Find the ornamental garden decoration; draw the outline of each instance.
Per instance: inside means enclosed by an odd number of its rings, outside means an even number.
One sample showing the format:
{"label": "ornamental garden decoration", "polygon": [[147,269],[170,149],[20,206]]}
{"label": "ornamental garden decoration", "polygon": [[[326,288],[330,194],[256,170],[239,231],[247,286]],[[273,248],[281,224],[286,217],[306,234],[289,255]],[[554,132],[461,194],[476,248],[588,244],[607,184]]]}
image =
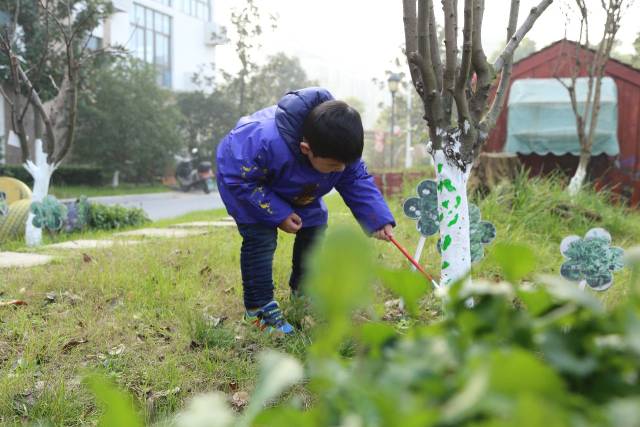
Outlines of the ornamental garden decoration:
{"label": "ornamental garden decoration", "polygon": [[[419,260],[427,237],[434,235],[440,230],[440,222],[444,216],[439,210],[438,201],[438,184],[433,180],[424,180],[417,187],[417,197],[408,198],[404,203],[403,210],[406,216],[416,221],[416,227],[421,236],[414,259]],[[496,236],[496,230],[494,225],[487,221],[482,221],[480,210],[477,205],[469,203],[469,209],[471,252],[471,261],[475,263],[484,257],[484,246],[492,242]],[[438,240],[437,246],[439,253],[447,250],[452,242],[450,236],[447,235]],[[450,201],[446,200],[442,202],[443,210],[458,208],[461,201],[459,197],[455,202],[455,206],[450,206]],[[449,224],[454,225],[459,215],[455,215]],[[450,266],[445,262],[440,266],[444,270]]]}
{"label": "ornamental garden decoration", "polygon": [[561,275],[568,280],[579,282],[581,289],[588,287],[596,291],[606,291],[613,283],[613,273],[623,268],[624,264],[623,260],[624,250],[618,247],[611,247],[612,239],[610,233],[601,228],[593,228],[586,233],[584,239],[576,235],[567,236],[561,243],[560,250],[566,260],[561,267]]}

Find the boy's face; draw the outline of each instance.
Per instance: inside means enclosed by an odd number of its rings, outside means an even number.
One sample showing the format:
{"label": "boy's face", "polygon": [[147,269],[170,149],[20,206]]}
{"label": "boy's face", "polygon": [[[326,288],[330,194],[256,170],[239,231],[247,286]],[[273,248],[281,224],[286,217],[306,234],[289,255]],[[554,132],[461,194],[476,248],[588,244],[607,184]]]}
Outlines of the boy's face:
{"label": "boy's face", "polygon": [[309,160],[313,168],[319,172],[324,173],[341,172],[345,170],[346,164],[342,162],[330,158],[320,157],[315,156],[312,151],[308,143],[304,141],[300,143],[300,147],[302,154],[306,156]]}

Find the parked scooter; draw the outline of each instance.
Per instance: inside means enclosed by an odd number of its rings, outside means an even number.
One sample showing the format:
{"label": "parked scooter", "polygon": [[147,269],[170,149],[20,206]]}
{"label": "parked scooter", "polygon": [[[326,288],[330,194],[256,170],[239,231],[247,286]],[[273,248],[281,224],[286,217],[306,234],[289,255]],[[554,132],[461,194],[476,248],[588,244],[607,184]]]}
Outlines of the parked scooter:
{"label": "parked scooter", "polygon": [[207,194],[215,189],[215,185],[213,180],[212,163],[208,161],[200,161],[197,156],[198,152],[197,148],[191,150],[191,158],[176,157],[178,161],[176,168],[176,180],[181,190],[187,192],[196,187],[200,187]]}

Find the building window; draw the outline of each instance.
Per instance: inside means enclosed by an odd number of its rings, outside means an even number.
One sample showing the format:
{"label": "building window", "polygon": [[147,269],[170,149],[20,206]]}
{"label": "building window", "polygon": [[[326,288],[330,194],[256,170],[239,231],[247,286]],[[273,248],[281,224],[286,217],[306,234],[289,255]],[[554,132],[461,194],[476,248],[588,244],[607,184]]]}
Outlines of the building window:
{"label": "building window", "polygon": [[172,6],[172,0],[153,0],[165,6],[170,7]]}
{"label": "building window", "polygon": [[85,40],[86,46],[87,49],[96,51],[97,50],[101,49],[103,47],[102,38],[98,37],[95,36],[90,34]]}
{"label": "building window", "polygon": [[210,10],[210,4],[209,0],[177,0],[180,10],[186,14],[200,19],[204,21],[211,21]]}
{"label": "building window", "polygon": [[166,87],[171,87],[171,17],[146,7],[134,3],[134,8],[131,21],[132,35],[132,52],[134,56],[146,62],[155,66],[158,72],[158,83]]}

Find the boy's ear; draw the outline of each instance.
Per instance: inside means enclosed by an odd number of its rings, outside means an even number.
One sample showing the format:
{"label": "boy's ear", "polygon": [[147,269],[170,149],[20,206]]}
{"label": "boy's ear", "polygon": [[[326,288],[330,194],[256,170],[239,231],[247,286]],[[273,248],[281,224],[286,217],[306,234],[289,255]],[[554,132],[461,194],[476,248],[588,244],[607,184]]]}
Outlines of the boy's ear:
{"label": "boy's ear", "polygon": [[311,151],[310,145],[307,142],[303,141],[300,144],[300,149],[303,155],[308,155]]}

